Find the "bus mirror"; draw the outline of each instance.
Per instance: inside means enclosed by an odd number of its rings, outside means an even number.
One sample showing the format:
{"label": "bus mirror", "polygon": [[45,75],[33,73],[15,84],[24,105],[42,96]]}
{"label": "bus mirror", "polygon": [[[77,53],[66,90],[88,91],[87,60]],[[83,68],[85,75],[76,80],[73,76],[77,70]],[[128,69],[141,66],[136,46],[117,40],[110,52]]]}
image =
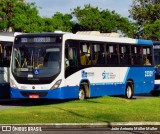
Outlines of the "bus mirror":
{"label": "bus mirror", "polygon": [[147,53],[146,49],[143,49],[143,54],[146,55]]}
{"label": "bus mirror", "polygon": [[82,47],[82,51],[87,53],[87,45],[83,45]]}
{"label": "bus mirror", "polygon": [[94,45],[94,51],[96,52],[100,51],[100,45]]}
{"label": "bus mirror", "polygon": [[147,54],[150,54],[150,48],[147,48]]}
{"label": "bus mirror", "polygon": [[136,55],[137,51],[137,47],[134,47],[134,52]]}
{"label": "bus mirror", "polygon": [[73,60],[73,48],[69,48],[68,51],[68,60]]}
{"label": "bus mirror", "polygon": [[113,46],[109,46],[109,52],[112,53],[113,53]]}

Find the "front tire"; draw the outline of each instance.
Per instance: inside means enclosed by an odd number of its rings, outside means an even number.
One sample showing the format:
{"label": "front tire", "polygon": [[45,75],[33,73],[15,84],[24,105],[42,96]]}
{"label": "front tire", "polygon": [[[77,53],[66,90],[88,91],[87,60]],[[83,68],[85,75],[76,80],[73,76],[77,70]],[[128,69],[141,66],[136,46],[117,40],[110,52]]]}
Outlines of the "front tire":
{"label": "front tire", "polygon": [[129,83],[127,83],[125,94],[125,98],[130,99],[132,99],[133,95],[133,85]]}

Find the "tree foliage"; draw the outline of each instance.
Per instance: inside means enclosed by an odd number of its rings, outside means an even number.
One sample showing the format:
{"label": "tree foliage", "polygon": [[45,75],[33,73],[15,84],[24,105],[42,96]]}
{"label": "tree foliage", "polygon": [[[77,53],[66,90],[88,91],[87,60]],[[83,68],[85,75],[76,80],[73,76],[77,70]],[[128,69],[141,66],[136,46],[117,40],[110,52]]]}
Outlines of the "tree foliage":
{"label": "tree foliage", "polygon": [[114,11],[109,11],[108,9],[104,10],[102,10],[97,7],[93,7],[89,4],[90,5],[85,5],[84,8],[78,7],[73,10],[72,15],[73,15],[77,18],[78,22],[78,23],[75,28],[74,31],[79,30],[99,30],[102,32],[116,32],[119,30],[123,33],[131,37],[133,36],[135,28],[133,24],[126,18],[122,17]]}
{"label": "tree foliage", "polygon": [[43,18],[44,22],[45,22],[44,31],[51,32],[56,31],[54,30],[59,30],[64,31],[71,32],[73,26],[72,17],[70,14],[63,14],[59,12],[55,12],[57,13],[55,14],[50,18],[47,17]]}
{"label": "tree foliage", "polygon": [[[121,16],[114,11],[110,11],[107,9],[102,10],[97,7],[93,7],[89,4],[84,6],[83,8],[79,7],[74,8],[71,14],[63,14],[57,11],[51,18],[47,17],[40,17],[38,11],[37,6],[33,3],[26,3],[25,0],[0,0],[0,31],[8,31],[11,27],[13,31],[22,32],[52,32],[56,30],[68,31],[69,32],[85,31],[90,31],[94,30],[107,33],[110,32],[115,32],[119,31],[123,34],[129,37],[137,37],[147,39],[160,40],[160,32],[159,34],[160,28],[160,0],[133,0],[130,12],[130,17],[134,20],[133,22],[126,18]],[[72,21],[74,17],[75,22]]]}
{"label": "tree foliage", "polygon": [[160,34],[158,30],[160,29],[160,12],[160,0],[133,0],[132,7],[131,5],[131,10],[129,10],[130,14],[130,18],[131,18],[135,21],[136,25],[140,28],[139,29],[137,33],[137,36],[143,38],[148,39],[159,40],[160,38]]}
{"label": "tree foliage", "polygon": [[34,3],[29,4],[29,3],[26,4],[22,2],[17,2],[16,7],[15,6],[14,11],[15,9],[13,19],[10,21],[13,23],[11,23],[14,30],[14,31],[31,32],[39,32],[43,31],[44,22],[43,22],[42,18],[38,15],[38,11]]}
{"label": "tree foliage", "polygon": [[63,15],[62,13],[58,12],[56,14],[55,13],[53,17],[52,15],[52,20],[54,25],[53,25],[55,30],[59,30],[71,32],[72,26],[73,26],[73,22],[71,21],[72,17],[70,14],[65,14]]}
{"label": "tree foliage", "polygon": [[35,3],[25,3],[25,1],[23,0],[0,0],[0,30],[3,31],[8,31],[10,27],[14,31],[25,32],[29,32],[42,31],[43,27],[43,23],[42,18],[38,15],[38,11],[36,5],[35,7]]}
{"label": "tree foliage", "polygon": [[39,14],[36,6],[35,3],[26,3],[25,0],[0,0],[0,31],[9,31],[9,30],[11,27],[13,31],[26,32],[43,32],[41,31],[48,32],[52,32],[56,30],[69,31],[71,31],[73,24],[72,20],[71,22],[72,16],[69,14],[63,14],[58,12],[50,18],[46,17],[43,18],[39,16]]}

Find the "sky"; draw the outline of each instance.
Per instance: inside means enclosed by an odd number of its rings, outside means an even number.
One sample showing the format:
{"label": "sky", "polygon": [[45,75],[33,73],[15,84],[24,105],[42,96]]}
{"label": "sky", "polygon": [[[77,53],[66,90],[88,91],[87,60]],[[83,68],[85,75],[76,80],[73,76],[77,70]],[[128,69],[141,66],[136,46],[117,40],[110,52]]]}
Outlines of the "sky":
{"label": "sky", "polygon": [[85,4],[89,4],[94,7],[98,7],[98,8],[103,10],[104,9],[109,9],[111,11],[115,10],[115,12],[119,14],[123,17],[128,17],[129,15],[129,14],[128,10],[131,9],[131,5],[133,0],[99,0],[26,0],[27,3],[34,2],[35,2],[37,7],[38,7],[39,13],[41,16],[42,17],[49,17],[53,16],[56,12],[60,12],[64,14],[67,13],[71,13],[71,8],[72,10],[78,6],[81,6],[79,7],[83,8]]}

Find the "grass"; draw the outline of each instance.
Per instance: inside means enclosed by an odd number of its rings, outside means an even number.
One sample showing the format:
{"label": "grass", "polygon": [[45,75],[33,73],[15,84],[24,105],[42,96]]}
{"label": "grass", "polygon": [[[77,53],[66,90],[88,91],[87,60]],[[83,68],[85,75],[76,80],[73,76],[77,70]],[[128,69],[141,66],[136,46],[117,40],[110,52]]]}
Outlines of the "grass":
{"label": "grass", "polygon": [[43,105],[39,105],[27,107],[22,107],[3,110],[0,111],[0,124],[7,124],[38,123],[93,123],[116,122],[140,122],[144,121],[153,122],[160,122],[160,98],[158,97],[153,98],[137,99],[133,99],[129,100],[124,98],[112,97],[99,97],[101,98],[97,98],[87,99],[83,101],[77,100],[66,101],[62,103],[55,103]]}

